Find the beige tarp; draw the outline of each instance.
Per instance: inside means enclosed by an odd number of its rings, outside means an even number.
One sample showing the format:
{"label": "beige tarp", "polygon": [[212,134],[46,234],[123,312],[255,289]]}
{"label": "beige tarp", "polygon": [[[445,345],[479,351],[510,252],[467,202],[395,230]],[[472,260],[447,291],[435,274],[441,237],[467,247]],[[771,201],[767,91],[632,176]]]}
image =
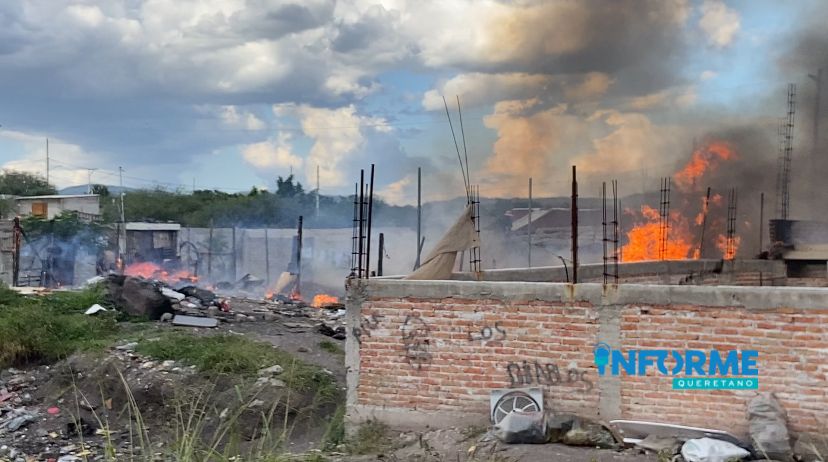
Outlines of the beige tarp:
{"label": "beige tarp", "polygon": [[289,295],[294,288],[297,280],[297,275],[288,272],[284,272],[280,274],[280,275],[276,283],[270,290],[275,294]]}
{"label": "beige tarp", "polygon": [[456,222],[443,237],[425,259],[420,267],[404,279],[423,280],[450,280],[454,267],[457,253],[479,245],[479,240],[474,226],[472,206],[468,206]]}

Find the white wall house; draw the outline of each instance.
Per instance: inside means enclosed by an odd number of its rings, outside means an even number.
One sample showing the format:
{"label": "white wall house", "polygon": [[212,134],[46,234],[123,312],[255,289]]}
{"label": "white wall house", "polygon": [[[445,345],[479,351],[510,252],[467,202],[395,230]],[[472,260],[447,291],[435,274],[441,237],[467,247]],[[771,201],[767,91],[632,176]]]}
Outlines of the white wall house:
{"label": "white wall house", "polygon": [[86,194],[84,195],[52,195],[19,197],[15,199],[17,208],[17,213],[21,216],[37,216],[46,219],[52,219],[59,215],[64,211],[75,211],[79,213],[81,218],[92,219],[97,219],[100,215],[100,204],[99,195],[95,194]]}

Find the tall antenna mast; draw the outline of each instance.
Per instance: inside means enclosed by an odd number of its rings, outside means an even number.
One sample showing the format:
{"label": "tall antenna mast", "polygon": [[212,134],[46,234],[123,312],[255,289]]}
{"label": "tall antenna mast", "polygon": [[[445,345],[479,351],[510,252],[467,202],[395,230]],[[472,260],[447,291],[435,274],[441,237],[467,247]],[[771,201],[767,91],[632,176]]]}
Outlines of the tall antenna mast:
{"label": "tall antenna mast", "polygon": [[47,185],[49,182],[49,175],[50,165],[49,152],[49,141],[47,137],[46,142],[46,179]]}
{"label": "tall antenna mast", "polygon": [[316,216],[318,219],[319,215],[319,205],[320,183],[320,168],[318,164],[317,167],[317,176],[316,174],[317,185],[315,197],[316,201]]}

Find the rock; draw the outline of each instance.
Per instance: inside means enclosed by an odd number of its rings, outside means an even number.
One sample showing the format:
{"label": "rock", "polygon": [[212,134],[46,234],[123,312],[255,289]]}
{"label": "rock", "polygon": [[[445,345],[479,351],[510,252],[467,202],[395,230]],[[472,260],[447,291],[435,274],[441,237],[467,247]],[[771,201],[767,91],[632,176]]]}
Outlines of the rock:
{"label": "rock", "polygon": [[766,392],[758,395],[749,402],[747,412],[748,416],[749,432],[756,453],[772,459],[777,459],[781,461],[787,461],[791,460],[792,449],[790,443],[790,436],[788,432],[786,420],[786,413],[781,404],[772,393]]}
{"label": "rock", "polygon": [[179,292],[173,290],[166,287],[162,287],[161,290],[162,295],[166,296],[170,299],[175,300],[179,302],[183,300],[186,296],[183,294]]}
{"label": "rock", "polygon": [[171,313],[165,313],[161,316],[160,321],[163,322],[168,322],[172,320],[174,315]]}
{"label": "rock", "polygon": [[125,351],[134,351],[136,347],[137,349],[138,343],[136,342],[132,342],[122,345],[116,347],[116,350]]}
{"label": "rock", "polygon": [[298,352],[308,353],[312,351],[311,350],[303,346],[302,346],[297,349]]}
{"label": "rock", "polygon": [[144,316],[152,320],[158,320],[164,313],[172,312],[172,306],[169,299],[162,294],[160,289],[151,282],[143,279],[118,275],[110,275],[107,279],[106,283],[109,301],[121,311],[134,316]]}
{"label": "rock", "polygon": [[211,291],[194,286],[186,286],[181,288],[176,291],[189,297],[194,297],[198,299],[203,305],[208,305],[212,303],[216,299],[216,295]]}
{"label": "rock", "polygon": [[273,365],[273,366],[259,370],[258,373],[259,376],[273,376],[281,374],[283,370],[282,366],[278,365]]}
{"label": "rock", "polygon": [[248,320],[248,318],[246,315],[239,313],[237,313],[234,318],[237,322],[244,322]]}
{"label": "rock", "polygon": [[594,422],[581,418],[575,418],[573,422],[572,428],[564,434],[561,439],[561,443],[573,446],[588,446],[597,447],[605,449],[615,448],[617,445],[614,437],[610,431],[599,423]]}

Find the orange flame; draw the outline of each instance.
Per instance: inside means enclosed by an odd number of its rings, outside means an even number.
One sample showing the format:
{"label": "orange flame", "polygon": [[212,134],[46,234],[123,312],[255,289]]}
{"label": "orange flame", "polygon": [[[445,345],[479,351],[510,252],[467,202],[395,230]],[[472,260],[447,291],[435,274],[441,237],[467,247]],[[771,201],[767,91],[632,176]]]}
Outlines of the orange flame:
{"label": "orange flame", "polygon": [[311,305],[314,307],[319,308],[325,305],[338,303],[339,301],[337,297],[325,294],[316,294],[313,298]]}
{"label": "orange flame", "polygon": [[189,273],[185,270],[181,270],[171,273],[164,270],[157,264],[150,262],[139,262],[128,265],[124,271],[125,275],[137,277],[142,277],[148,279],[155,279],[170,283],[177,283],[181,281],[189,281],[193,283],[198,282],[198,277]]}
{"label": "orange flame", "polygon": [[[641,209],[641,214],[644,222],[636,224],[627,234],[628,242],[621,249],[623,261],[632,261],[655,260],[660,259],[661,226],[659,212],[651,207],[643,205]],[[689,225],[686,220],[677,212],[670,213],[668,238],[666,244],[665,259],[672,260],[687,259],[691,248]]]}
{"label": "orange flame", "polygon": [[674,179],[679,188],[686,191],[691,189],[695,184],[697,179],[701,178],[707,171],[715,167],[720,161],[734,158],[735,154],[728,142],[714,141],[703,147],[696,149],[693,153],[690,161],[686,164],[684,168],[674,175]]}
{"label": "orange flame", "polygon": [[723,255],[723,259],[728,260],[733,260],[735,257],[739,247],[741,238],[739,236],[735,236],[730,239],[727,236],[719,234],[717,237],[716,247],[721,251]]}

